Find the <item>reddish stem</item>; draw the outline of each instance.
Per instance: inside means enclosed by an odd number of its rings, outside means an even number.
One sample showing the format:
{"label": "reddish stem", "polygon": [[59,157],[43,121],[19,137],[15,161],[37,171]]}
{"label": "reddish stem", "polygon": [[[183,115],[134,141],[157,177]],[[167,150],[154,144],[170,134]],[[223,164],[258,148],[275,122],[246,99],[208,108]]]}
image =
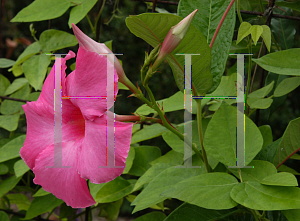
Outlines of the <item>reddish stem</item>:
{"label": "reddish stem", "polygon": [[154,122],[162,124],[162,120],[160,119],[150,117],[146,117],[133,115],[119,115],[115,114],[115,120],[123,122],[128,122],[143,121],[147,121]]}
{"label": "reddish stem", "polygon": [[235,1],[236,0],[232,0],[229,5],[224,14],[215,32],[211,42],[210,44],[210,48],[212,48],[213,45],[219,31],[228,13],[232,6]]}

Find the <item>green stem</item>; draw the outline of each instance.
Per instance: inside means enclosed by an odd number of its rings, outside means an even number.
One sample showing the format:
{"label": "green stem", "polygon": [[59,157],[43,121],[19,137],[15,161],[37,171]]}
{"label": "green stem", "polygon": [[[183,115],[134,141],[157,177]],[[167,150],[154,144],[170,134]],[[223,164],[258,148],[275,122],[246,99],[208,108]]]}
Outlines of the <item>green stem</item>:
{"label": "green stem", "polygon": [[106,1],[107,0],[103,0],[103,2],[99,12],[97,16],[93,32],[94,34],[96,31],[96,30],[98,23],[99,20],[105,5]]}
{"label": "green stem", "polygon": [[88,15],[88,14],[84,17],[86,17],[90,26],[93,33],[94,33],[94,28]]}
{"label": "green stem", "polygon": [[199,138],[201,146],[202,151],[203,159],[206,169],[207,173],[211,172],[211,169],[209,165],[205,149],[203,143],[203,137],[202,120],[202,112],[201,103],[202,99],[196,99],[197,105],[197,120],[198,128]]}
{"label": "green stem", "polygon": [[248,209],[253,215],[256,221],[260,221],[259,217],[258,216],[257,211],[249,208]]}
{"label": "green stem", "polygon": [[237,12],[240,23],[244,22],[243,21],[240,11],[240,0],[237,0]]}

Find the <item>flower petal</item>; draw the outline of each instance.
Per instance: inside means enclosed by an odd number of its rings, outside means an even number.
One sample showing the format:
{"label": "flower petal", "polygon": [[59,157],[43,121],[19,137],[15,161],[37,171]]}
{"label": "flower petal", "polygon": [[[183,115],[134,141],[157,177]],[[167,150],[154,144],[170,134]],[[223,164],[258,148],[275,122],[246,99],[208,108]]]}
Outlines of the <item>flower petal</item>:
{"label": "flower petal", "polygon": [[[118,90],[117,82],[119,78],[114,70],[114,76],[115,87],[114,91],[106,91],[107,84],[107,58],[94,52],[91,52],[79,46],[76,63],[76,69],[72,73],[68,75],[66,81],[67,91],[67,95],[74,97],[101,96],[105,97],[108,94],[112,94],[116,97]],[[85,98],[81,99],[71,99],[71,101],[75,106],[79,107],[85,119],[92,120],[97,116],[101,116],[107,109],[107,104],[106,99]],[[109,109],[112,105],[109,105],[108,108]]]}
{"label": "flower petal", "polygon": [[89,179],[93,183],[101,183],[110,181],[121,175],[125,167],[125,162],[130,148],[132,129],[133,123],[126,123],[115,121],[115,166],[123,166],[123,168],[99,168],[99,166],[106,166],[106,115],[104,115],[99,118],[97,118],[93,121],[86,121],[85,133],[85,137],[82,144],[79,157],[78,166],[78,170],[82,178]]}
{"label": "flower petal", "polygon": [[50,146],[43,151],[38,157],[36,161],[36,165],[33,170],[35,176],[34,183],[41,185],[43,189],[55,195],[56,197],[61,199],[66,202],[66,204],[74,208],[83,208],[88,207],[96,203],[90,193],[87,185],[86,180],[81,178],[77,171],[77,167],[78,149],[80,147],[82,139],[77,142],[73,142],[63,143],[62,148],[62,166],[70,166],[70,168],[48,168],[54,165],[54,145]]}

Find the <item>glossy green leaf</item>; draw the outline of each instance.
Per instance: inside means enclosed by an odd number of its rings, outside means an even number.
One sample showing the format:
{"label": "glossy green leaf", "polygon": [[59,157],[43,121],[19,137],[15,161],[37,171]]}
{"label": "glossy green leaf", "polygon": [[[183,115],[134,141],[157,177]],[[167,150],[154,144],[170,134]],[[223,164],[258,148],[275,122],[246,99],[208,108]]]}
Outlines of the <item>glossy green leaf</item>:
{"label": "glossy green leaf", "polygon": [[[172,69],[175,80],[178,87],[183,93],[184,89],[184,56],[175,55],[179,53],[192,54],[200,54],[200,56],[192,56],[198,58],[192,58],[193,72],[193,84],[199,93],[202,94],[206,93],[212,86],[212,76],[210,72],[211,58],[210,49],[205,38],[200,31],[196,29],[193,25],[191,25],[185,37],[179,45],[167,59]],[[178,16],[170,14],[146,13],[136,16],[131,16],[126,18],[126,25],[132,33],[141,38],[154,47],[162,43],[170,28],[180,22],[182,18]]]}
{"label": "glossy green leaf", "polygon": [[15,131],[17,129],[20,115],[17,113],[18,114],[8,115],[0,115],[0,127],[4,128],[6,130],[11,131]]}
{"label": "glossy green leaf", "polygon": [[10,221],[9,217],[4,211],[0,211],[0,220],[3,221]]}
{"label": "glossy green leaf", "polygon": [[39,197],[44,196],[50,194],[50,193],[46,191],[41,187],[33,196],[34,197]]}
{"label": "glossy green leaf", "polygon": [[254,45],[256,45],[258,40],[263,32],[263,28],[261,26],[257,25],[253,25],[253,27],[252,25],[250,29],[252,40],[254,41]]}
{"label": "glossy green leaf", "polygon": [[0,96],[4,96],[5,94],[6,89],[10,86],[10,82],[6,77],[1,74],[0,75]]}
{"label": "glossy green leaf", "polygon": [[75,35],[70,34],[66,32],[52,29],[49,29],[45,31],[40,35],[40,45],[43,51],[46,52],[55,51],[60,49],[69,47],[77,45],[78,43],[76,38]]}
{"label": "glossy green leaf", "polygon": [[290,158],[290,156],[297,152],[300,148],[300,138],[299,140],[300,134],[300,118],[293,119],[295,120],[290,121],[282,137],[282,139],[279,145],[273,162],[277,167],[283,163],[288,159]]}
{"label": "glossy green leaf", "polygon": [[134,147],[130,147],[130,149],[128,153],[128,155],[126,159],[126,164],[125,168],[123,172],[123,174],[127,174],[130,170],[133,164],[133,163],[135,156],[135,151]]}
{"label": "glossy green leaf", "polygon": [[171,165],[164,163],[157,163],[151,167],[139,178],[134,187],[133,191],[135,191],[139,189],[145,184],[149,183],[150,182],[157,176],[162,172],[168,168],[172,166]]}
{"label": "glossy green leaf", "polygon": [[[217,160],[228,166],[235,166],[236,164],[236,108],[231,106],[223,102],[219,109],[213,116],[207,127],[204,137],[204,146],[208,155],[210,155]],[[247,117],[245,117],[245,165],[249,164],[261,149],[263,144],[263,139],[261,134],[259,130],[255,124]]]}
{"label": "glossy green leaf", "polygon": [[120,211],[120,207],[121,207],[123,202],[123,198],[120,199],[114,202],[105,204],[100,206],[100,211],[98,215],[98,216],[103,217],[105,217],[107,221],[113,221],[117,220]]}
{"label": "glossy green leaf", "polygon": [[1,163],[0,164],[0,175],[4,175],[4,174],[8,173],[9,169],[5,164]]}
{"label": "glossy green leaf", "polygon": [[274,81],[271,82],[271,83],[264,87],[257,90],[253,92],[248,95],[248,98],[263,98],[268,95],[270,91],[271,91],[274,85]]}
{"label": "glossy green leaf", "polygon": [[270,175],[262,179],[260,182],[261,183],[265,185],[285,186],[298,186],[298,183],[296,178],[293,174],[285,172],[280,172],[282,173],[278,173]]}
{"label": "glossy green leaf", "polygon": [[22,159],[18,161],[14,164],[14,167],[15,175],[18,179],[18,177],[23,176],[26,172],[30,170],[30,169]]}
{"label": "glossy green leaf", "polygon": [[8,59],[4,58],[0,58],[0,68],[7,68],[13,66],[15,63],[15,61]]}
{"label": "glossy green leaf", "polygon": [[177,183],[190,177],[197,176],[195,175],[200,175],[201,173],[198,168],[179,168],[171,167],[165,170],[153,179],[147,186],[135,199],[132,203],[132,205],[136,205],[133,211],[133,213],[143,209],[147,208],[160,202],[168,198],[166,197],[161,195],[161,193],[175,185]]}
{"label": "glossy green leaf", "polygon": [[28,6],[22,9],[11,21],[12,22],[29,22],[47,20],[59,17],[67,11],[71,4],[71,2],[67,0],[36,0],[33,2]]}
{"label": "glossy green leaf", "polygon": [[183,204],[176,208],[164,221],[181,221],[185,220],[202,221],[212,221],[219,220],[239,211],[238,209],[222,210],[213,210],[207,209],[190,204],[186,203],[183,203]]}
{"label": "glossy green leaf", "polygon": [[70,28],[72,27],[72,23],[76,24],[82,20],[93,7],[96,4],[97,0],[81,0],[79,4],[71,9],[68,24]]}
{"label": "glossy green leaf", "polygon": [[155,221],[153,220],[158,221],[164,221],[166,217],[166,215],[165,214],[161,212],[155,211],[156,212],[151,212],[141,216],[133,220],[136,221]]}
{"label": "glossy green leaf", "polygon": [[133,161],[133,164],[129,172],[128,173],[136,176],[140,176],[142,175],[151,167],[150,162],[161,156],[161,152],[159,148],[154,146],[140,146],[138,147],[134,147],[135,151],[135,157]]}
{"label": "glossy green leaf", "polygon": [[293,75],[300,76],[300,62],[298,58],[300,55],[300,49],[298,48],[293,48],[295,49],[290,49],[279,51],[272,53],[266,55],[258,59],[251,59],[255,62],[260,66],[266,70],[275,73],[285,75]]}
{"label": "glossy green leaf", "polygon": [[300,77],[290,77],[292,78],[287,78],[283,80],[283,81],[279,83],[274,92],[274,97],[280,97],[289,93],[294,90],[299,86],[300,86]]}
{"label": "glossy green leaf", "polygon": [[48,66],[49,66],[51,61],[50,56],[49,56],[45,54],[40,54],[42,55],[35,55],[30,58],[24,62],[22,66],[23,68],[24,74],[29,83],[33,86],[35,90],[41,90],[43,85],[43,82],[45,78],[47,71]]}
{"label": "glossy green leaf", "polygon": [[[178,92],[168,98],[157,101],[160,106],[163,106],[164,112],[170,112],[184,109],[184,94],[180,91],[178,91]],[[155,113],[155,110],[154,110],[145,104],[141,106],[134,112],[141,115],[147,115],[153,113]],[[197,104],[195,100],[191,101],[193,102],[192,104],[195,108],[197,105]],[[194,114],[196,114],[196,111],[193,111]]]}
{"label": "glossy green leaf", "polygon": [[280,210],[295,209],[300,208],[300,189],[297,187],[270,186],[264,185],[254,181],[249,181],[245,183],[240,183],[235,186],[232,190],[230,194],[233,200],[242,205],[251,209],[260,210]]}
{"label": "glossy green leaf", "polygon": [[270,53],[271,43],[271,32],[270,28],[266,25],[262,25],[261,28],[262,26],[263,31],[261,35],[268,50]]}
{"label": "glossy green leaf", "polygon": [[[200,0],[196,1],[186,0],[180,0],[178,6],[178,15],[184,17],[188,15],[197,8],[198,10],[193,19],[192,23],[205,37],[207,43],[210,43],[223,15],[231,1],[229,0]],[[216,39],[211,50],[211,73],[213,76],[213,87],[207,92],[209,93],[213,92],[218,86],[221,80],[221,78],[224,72],[231,44],[234,31],[236,17],[235,12],[235,3],[228,13],[223,23]],[[194,61],[193,63],[193,83],[194,81]]]}
{"label": "glossy green leaf", "polygon": [[238,182],[235,177],[230,175],[226,173],[207,173],[203,174],[189,178],[179,182],[162,193],[161,195],[169,197],[176,198],[182,201],[208,209],[229,209],[237,206],[237,203],[231,199],[230,194],[233,187],[238,184]]}
{"label": "glossy green leaf", "polygon": [[29,208],[31,203],[28,198],[25,194],[8,194],[6,195],[9,200],[11,204],[16,204],[19,210],[19,211],[23,210],[27,211]]}
{"label": "glossy green leaf", "polygon": [[4,94],[7,95],[14,93],[16,91],[21,88],[28,83],[28,80],[25,78],[18,78],[14,80],[11,85],[9,85]]}
{"label": "glossy green leaf", "polygon": [[258,98],[248,98],[247,103],[251,108],[256,109],[266,109],[270,107],[273,101],[273,99],[269,98],[260,99]]}
{"label": "glossy green leaf", "polygon": [[250,23],[246,22],[242,22],[240,26],[238,31],[238,35],[236,43],[237,44],[251,33],[251,27],[252,27]]}
{"label": "glossy green leaf", "polygon": [[13,159],[20,156],[19,153],[20,150],[23,145],[26,136],[24,135],[22,135],[12,140],[0,148],[0,162],[3,162],[8,160]]}
{"label": "glossy green leaf", "polygon": [[165,132],[169,130],[159,124],[152,124],[154,125],[147,126],[145,127],[141,130],[137,132],[133,135],[131,140],[131,144],[137,143],[142,141],[147,140],[160,136]]}
{"label": "glossy green leaf", "polygon": [[41,214],[52,211],[55,208],[63,203],[63,201],[62,200],[57,198],[53,195],[51,194],[50,194],[43,196],[34,198],[26,214],[25,220],[28,220],[33,218]]}
{"label": "glossy green leaf", "polygon": [[263,141],[263,145],[262,149],[263,148],[272,143],[273,141],[272,129],[271,128],[269,125],[263,125],[259,127],[259,129],[263,137],[264,143]]}
{"label": "glossy green leaf", "polygon": [[103,185],[96,195],[95,200],[99,203],[107,203],[115,201],[120,199],[132,192],[134,185],[129,182],[121,177],[119,176],[113,180]]}
{"label": "glossy green leaf", "polygon": [[288,220],[289,221],[298,221],[300,216],[300,209],[296,209],[292,210],[285,210],[281,211]]}
{"label": "glossy green leaf", "polygon": [[1,181],[0,188],[0,198],[5,195],[5,194],[11,190],[17,185],[21,178],[16,178],[15,176],[11,176],[11,177],[4,179],[6,180]]}
{"label": "glossy green leaf", "polygon": [[179,153],[173,150],[171,150],[164,155],[158,158],[151,162],[149,163],[153,166],[155,164],[160,163],[164,163],[175,166],[177,165],[181,165],[183,162],[183,154],[181,153]]}

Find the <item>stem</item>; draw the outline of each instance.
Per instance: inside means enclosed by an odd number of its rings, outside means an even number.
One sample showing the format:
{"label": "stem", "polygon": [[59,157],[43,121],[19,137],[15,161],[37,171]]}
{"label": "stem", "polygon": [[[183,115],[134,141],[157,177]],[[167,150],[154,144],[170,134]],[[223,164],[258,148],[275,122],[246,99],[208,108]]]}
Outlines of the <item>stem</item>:
{"label": "stem", "polygon": [[228,13],[232,6],[235,1],[236,0],[231,0],[231,1],[224,14],[223,15],[223,16],[215,32],[211,42],[210,44],[210,48],[212,48],[215,40],[220,29]]}
{"label": "stem", "polygon": [[240,0],[237,0],[237,12],[240,23],[244,22],[243,21],[240,10]]}
{"label": "stem", "polygon": [[89,217],[90,209],[88,206],[85,211],[85,221],[89,221]]}
{"label": "stem", "polygon": [[[250,55],[249,57],[248,71],[247,84],[245,94],[245,101],[246,101],[245,103],[247,104],[247,100],[250,86],[251,76],[252,62],[252,58]],[[250,37],[248,47],[249,54],[252,54],[252,41]],[[247,113],[249,113],[249,106],[247,106]]]}
{"label": "stem", "polygon": [[259,217],[258,217],[256,212],[258,211],[248,208],[249,210],[253,215],[256,221],[260,221]]}
{"label": "stem", "polygon": [[24,102],[26,102],[30,100],[26,100],[14,98],[4,96],[0,96],[0,98],[10,100]]}
{"label": "stem", "polygon": [[202,112],[201,103],[202,99],[196,99],[197,105],[197,120],[198,128],[199,138],[201,146],[202,151],[203,159],[206,169],[207,173],[210,173],[211,171],[211,169],[208,163],[208,161],[205,149],[204,148],[203,141],[203,137],[202,120]]}
{"label": "stem", "polygon": [[105,5],[106,1],[107,0],[103,0],[103,2],[99,12],[96,19],[95,23],[95,27],[93,32],[95,33],[98,23],[99,20]]}
{"label": "stem", "polygon": [[[251,85],[249,91],[249,93],[251,93],[254,81],[254,80],[256,73],[258,65],[257,62],[254,69],[254,73],[252,78]],[[259,51],[258,58],[260,58],[262,49],[263,47],[264,40],[262,40],[262,43]]]}
{"label": "stem", "polygon": [[88,15],[87,13],[86,16],[84,17],[86,17],[91,28],[92,32],[94,32],[94,28]]}
{"label": "stem", "polygon": [[155,118],[151,117],[140,116],[130,115],[119,115],[115,114],[115,120],[122,122],[138,121],[143,122],[148,121],[162,124],[162,120],[160,119]]}

